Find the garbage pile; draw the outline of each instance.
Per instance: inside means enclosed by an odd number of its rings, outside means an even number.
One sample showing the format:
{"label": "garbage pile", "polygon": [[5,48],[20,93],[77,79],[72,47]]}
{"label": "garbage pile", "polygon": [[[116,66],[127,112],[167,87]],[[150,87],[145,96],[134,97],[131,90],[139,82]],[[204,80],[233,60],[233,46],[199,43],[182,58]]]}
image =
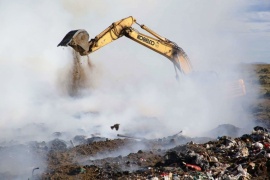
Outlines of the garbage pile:
{"label": "garbage pile", "polygon": [[[48,142],[32,142],[23,146],[28,151],[21,151],[11,151],[11,147],[0,147],[0,153],[7,158],[4,165],[7,166],[7,162],[17,157],[14,153],[23,154],[25,158],[21,163],[19,155],[17,159],[18,164],[24,163],[26,168],[24,175],[32,179],[133,179],[166,180],[193,179],[210,179],[214,180],[225,179],[231,180],[238,179],[266,179],[270,177],[270,132],[266,129],[257,125],[250,134],[245,134],[240,137],[235,138],[227,136],[222,136],[215,139],[199,138],[192,138],[184,136],[180,133],[160,139],[142,139],[138,140],[129,136],[124,136],[118,139],[111,139],[100,137],[94,137],[88,138],[79,134],[69,141],[65,141],[57,138]],[[20,179],[21,175],[16,171],[11,172],[7,170],[4,172],[0,172],[0,179]],[[33,160],[27,164],[27,159],[31,155]],[[35,157],[43,157],[40,159]]]}
{"label": "garbage pile", "polygon": [[253,130],[251,134],[245,134],[238,138],[233,138],[226,136],[219,137],[214,141],[210,141],[204,144],[196,144],[192,142],[182,146],[178,146],[166,152],[162,161],[158,163],[153,167],[149,167],[148,173],[144,172],[144,175],[149,179],[171,179],[175,180],[180,179],[244,179],[260,179],[258,178],[266,179],[270,177],[270,133],[263,127],[256,126]]}
{"label": "garbage pile", "polygon": [[[147,143],[147,149],[140,150],[135,153],[131,153],[125,156],[110,157],[99,159],[92,159],[93,154],[84,153],[83,156],[77,154],[77,157],[82,157],[83,159],[78,159],[68,166],[66,162],[64,166],[59,166],[50,172],[44,173],[42,178],[69,178],[104,179],[145,179],[154,180],[165,179],[169,180],[192,179],[226,179],[230,180],[239,179],[266,179],[270,177],[270,134],[267,129],[258,126],[253,129],[252,134],[245,134],[240,137],[234,138],[227,136],[222,136],[202,144],[198,144],[191,141],[183,145],[177,145],[170,149],[160,148],[159,143],[164,146],[164,141],[158,140],[144,140],[140,142],[134,141],[128,141],[122,142],[118,139],[117,141],[113,140],[97,142],[87,145],[87,147],[95,146],[101,143],[103,144],[110,143],[114,144],[118,141],[123,144],[129,143]],[[67,151],[70,155],[72,151]],[[84,146],[80,145],[81,149]]]}

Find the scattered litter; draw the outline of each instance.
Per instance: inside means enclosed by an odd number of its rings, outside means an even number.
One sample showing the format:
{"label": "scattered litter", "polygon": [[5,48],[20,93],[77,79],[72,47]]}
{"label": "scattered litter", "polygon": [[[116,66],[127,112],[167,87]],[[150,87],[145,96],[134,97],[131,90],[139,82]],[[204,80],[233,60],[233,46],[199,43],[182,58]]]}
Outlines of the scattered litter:
{"label": "scattered litter", "polygon": [[191,170],[201,171],[201,168],[200,167],[195,165],[183,163],[187,166],[186,167],[193,169]]}
{"label": "scattered litter", "polygon": [[115,124],[112,126],[111,127],[112,131],[115,127],[116,131],[118,131],[120,124]]}

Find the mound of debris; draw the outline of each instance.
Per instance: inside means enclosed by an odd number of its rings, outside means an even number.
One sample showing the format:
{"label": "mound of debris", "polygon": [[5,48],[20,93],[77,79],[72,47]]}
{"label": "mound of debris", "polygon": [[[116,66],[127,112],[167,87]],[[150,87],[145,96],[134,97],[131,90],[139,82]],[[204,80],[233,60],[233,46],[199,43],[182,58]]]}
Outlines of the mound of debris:
{"label": "mound of debris", "polygon": [[[267,179],[270,175],[270,134],[267,129],[258,126],[253,129],[252,134],[245,134],[237,138],[226,136],[219,137],[206,143],[198,144],[191,141],[182,145],[177,145],[177,139],[181,139],[179,135],[173,138],[153,140],[135,140],[131,138],[99,141],[95,141],[87,144],[82,144],[66,150],[62,149],[59,152],[53,151],[48,154],[48,167],[46,172],[42,174],[39,178],[46,179],[149,179],[153,180],[162,179],[170,179],[174,180],[181,179]],[[118,155],[123,153],[116,153],[124,150],[127,146],[131,148],[126,152],[132,152],[131,149],[141,148],[134,153],[130,153],[125,155]],[[168,141],[173,148],[168,149],[163,145],[169,145]]]}

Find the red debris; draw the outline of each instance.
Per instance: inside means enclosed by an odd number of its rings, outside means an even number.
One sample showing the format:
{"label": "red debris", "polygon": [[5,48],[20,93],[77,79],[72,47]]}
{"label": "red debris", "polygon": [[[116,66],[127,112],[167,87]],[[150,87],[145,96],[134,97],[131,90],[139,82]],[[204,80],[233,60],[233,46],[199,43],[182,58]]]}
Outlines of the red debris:
{"label": "red debris", "polygon": [[185,164],[186,166],[193,169],[197,171],[201,171],[201,167],[195,165],[189,164]]}
{"label": "red debris", "polygon": [[270,143],[264,143],[264,147],[267,149],[268,148],[270,148]]}

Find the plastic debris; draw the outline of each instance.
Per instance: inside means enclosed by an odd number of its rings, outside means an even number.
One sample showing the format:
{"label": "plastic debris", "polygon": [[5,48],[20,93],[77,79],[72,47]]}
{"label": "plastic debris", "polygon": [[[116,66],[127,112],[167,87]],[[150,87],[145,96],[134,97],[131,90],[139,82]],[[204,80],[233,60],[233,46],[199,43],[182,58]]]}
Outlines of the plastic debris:
{"label": "plastic debris", "polygon": [[195,165],[183,163],[187,166],[185,167],[188,167],[192,169],[197,171],[201,171],[201,168],[200,167]]}
{"label": "plastic debris", "polygon": [[[267,129],[258,126],[254,128],[250,134],[245,134],[240,137],[236,137],[222,136],[200,144],[192,139],[179,134],[155,140],[140,139],[123,135],[117,136],[133,142],[153,143],[155,147],[163,147],[168,144],[168,149],[151,149],[150,153],[147,149],[137,151],[137,153],[131,153],[126,156],[96,160],[92,159],[82,163],[96,164],[98,166],[88,171],[88,167],[85,166],[85,171],[79,168],[70,169],[69,175],[78,175],[85,173],[98,171],[100,179],[112,179],[115,177],[120,177],[124,179],[172,180],[189,179],[195,180],[204,179],[214,180],[225,179],[232,180],[243,179],[247,180],[256,179],[267,179],[270,175],[270,135]],[[101,140],[96,137],[87,140],[90,149],[92,141]],[[79,151],[80,155],[87,156],[87,152],[83,152]],[[97,146],[94,142],[93,147]],[[177,146],[177,143],[182,144]],[[172,145],[172,139],[174,140]],[[181,143],[185,141],[185,144]]]}

